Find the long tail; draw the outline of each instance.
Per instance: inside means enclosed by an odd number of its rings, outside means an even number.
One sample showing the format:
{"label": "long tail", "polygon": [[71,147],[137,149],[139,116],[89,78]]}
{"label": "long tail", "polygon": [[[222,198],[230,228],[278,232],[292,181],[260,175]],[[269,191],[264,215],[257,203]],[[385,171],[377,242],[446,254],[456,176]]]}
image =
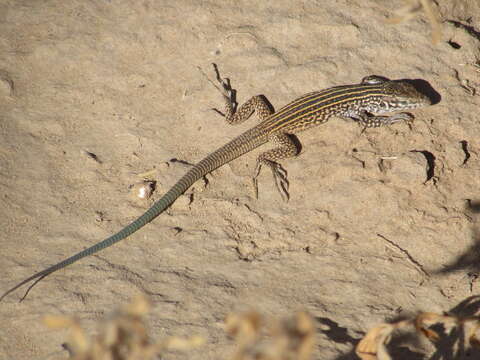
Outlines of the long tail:
{"label": "long tail", "polygon": [[34,285],[48,275],[69,265],[83,258],[96,253],[124,239],[144,226],[162,213],[181,195],[193,184],[202,177],[219,167],[265,143],[266,139],[261,136],[255,127],[247,131],[215,151],[203,159],[192,168],[161,198],[157,201],[142,215],[118,232],[98,243],[82,251],[27,278],[8,290],[0,296],[0,302],[9,294],[30,281],[36,280],[28,289],[20,301],[23,300]]}

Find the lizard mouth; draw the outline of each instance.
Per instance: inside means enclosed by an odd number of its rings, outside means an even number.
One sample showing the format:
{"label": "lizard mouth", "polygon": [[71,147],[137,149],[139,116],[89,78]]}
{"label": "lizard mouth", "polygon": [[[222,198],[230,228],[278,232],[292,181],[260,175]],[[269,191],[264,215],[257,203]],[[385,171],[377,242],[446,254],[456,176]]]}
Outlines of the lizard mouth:
{"label": "lizard mouth", "polygon": [[422,94],[418,94],[420,95],[414,99],[408,98],[402,98],[400,97],[384,99],[380,106],[383,111],[389,111],[404,110],[413,109],[425,106],[431,104],[431,100],[427,97]]}

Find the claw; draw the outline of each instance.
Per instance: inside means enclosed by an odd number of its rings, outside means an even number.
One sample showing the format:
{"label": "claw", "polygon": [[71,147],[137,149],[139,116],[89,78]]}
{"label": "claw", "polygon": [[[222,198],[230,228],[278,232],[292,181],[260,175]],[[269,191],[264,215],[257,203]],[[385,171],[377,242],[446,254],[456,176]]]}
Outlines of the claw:
{"label": "claw", "polygon": [[402,112],[391,116],[389,118],[389,122],[392,123],[400,121],[412,121],[414,118],[415,117],[411,114],[406,112]]}
{"label": "claw", "polygon": [[289,183],[287,178],[287,174],[286,170],[282,168],[280,164],[276,163],[272,163],[271,169],[274,177],[276,186],[283,200],[286,202],[289,200],[289,192],[288,194]]}
{"label": "claw", "polygon": [[257,179],[261,171],[262,166],[262,162],[258,161],[252,178],[252,182],[254,194],[255,199],[259,200],[258,199],[258,181]]}
{"label": "claw", "polygon": [[217,86],[214,85],[221,93],[227,100],[231,101],[233,90],[231,86],[230,79],[228,78],[221,78],[217,65],[213,63],[214,70],[216,75],[216,79],[217,81],[221,86],[221,88]]}
{"label": "claw", "polygon": [[289,194],[288,192],[289,184],[287,176],[287,171],[279,164],[275,162],[268,160],[262,160],[257,163],[252,180],[254,195],[257,200],[258,198],[258,181],[257,179],[261,171],[262,165],[267,165],[271,169],[274,179],[276,187],[282,198],[286,203],[289,199]]}
{"label": "claw", "polygon": [[258,182],[256,178],[252,178],[252,183],[254,196],[257,201],[258,199]]}
{"label": "claw", "polygon": [[[231,86],[229,78],[224,78],[226,79],[221,78],[217,65],[213,63],[213,67],[215,72],[215,77],[220,86],[219,86],[213,81],[210,78],[203,70],[201,67],[197,66],[197,67],[206,80],[220,92],[226,102],[232,107],[234,112],[237,105],[236,100],[236,95],[235,91]],[[211,108],[210,110],[214,111],[220,115],[226,117],[224,113],[216,108]]]}
{"label": "claw", "polygon": [[378,127],[384,125],[391,125],[397,122],[403,121],[407,121],[408,122],[413,120],[414,116],[411,114],[406,112],[402,112],[402,113],[395,114],[390,116],[378,116],[375,118],[376,120],[373,127]]}
{"label": "claw", "polygon": [[217,67],[216,64],[213,64],[214,70],[216,75],[216,80],[220,83],[221,87],[217,86],[217,84],[213,81],[210,78],[203,70],[201,67],[197,66],[197,67],[201,73],[209,83],[217,89],[225,98],[230,99],[233,89],[231,88],[230,81],[228,78],[224,79],[221,78]]}

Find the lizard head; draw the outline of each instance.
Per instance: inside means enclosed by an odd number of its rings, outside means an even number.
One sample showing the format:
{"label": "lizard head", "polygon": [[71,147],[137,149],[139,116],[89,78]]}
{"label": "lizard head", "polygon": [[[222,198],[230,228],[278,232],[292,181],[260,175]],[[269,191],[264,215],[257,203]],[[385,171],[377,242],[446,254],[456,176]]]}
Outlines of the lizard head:
{"label": "lizard head", "polygon": [[429,105],[433,102],[425,95],[421,93],[411,84],[405,81],[388,81],[384,83],[384,90],[385,94],[382,98],[380,107],[387,111],[405,110],[417,108]]}

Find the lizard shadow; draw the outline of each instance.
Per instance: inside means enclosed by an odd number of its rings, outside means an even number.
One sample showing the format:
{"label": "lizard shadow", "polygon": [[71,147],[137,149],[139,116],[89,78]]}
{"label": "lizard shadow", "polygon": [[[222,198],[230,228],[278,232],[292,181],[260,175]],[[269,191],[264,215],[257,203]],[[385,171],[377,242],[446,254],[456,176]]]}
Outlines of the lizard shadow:
{"label": "lizard shadow", "polygon": [[402,79],[398,81],[401,81],[406,82],[412,85],[417,90],[421,93],[425,95],[430,99],[431,103],[431,105],[435,105],[441,101],[441,96],[426,80],[420,79]]}

